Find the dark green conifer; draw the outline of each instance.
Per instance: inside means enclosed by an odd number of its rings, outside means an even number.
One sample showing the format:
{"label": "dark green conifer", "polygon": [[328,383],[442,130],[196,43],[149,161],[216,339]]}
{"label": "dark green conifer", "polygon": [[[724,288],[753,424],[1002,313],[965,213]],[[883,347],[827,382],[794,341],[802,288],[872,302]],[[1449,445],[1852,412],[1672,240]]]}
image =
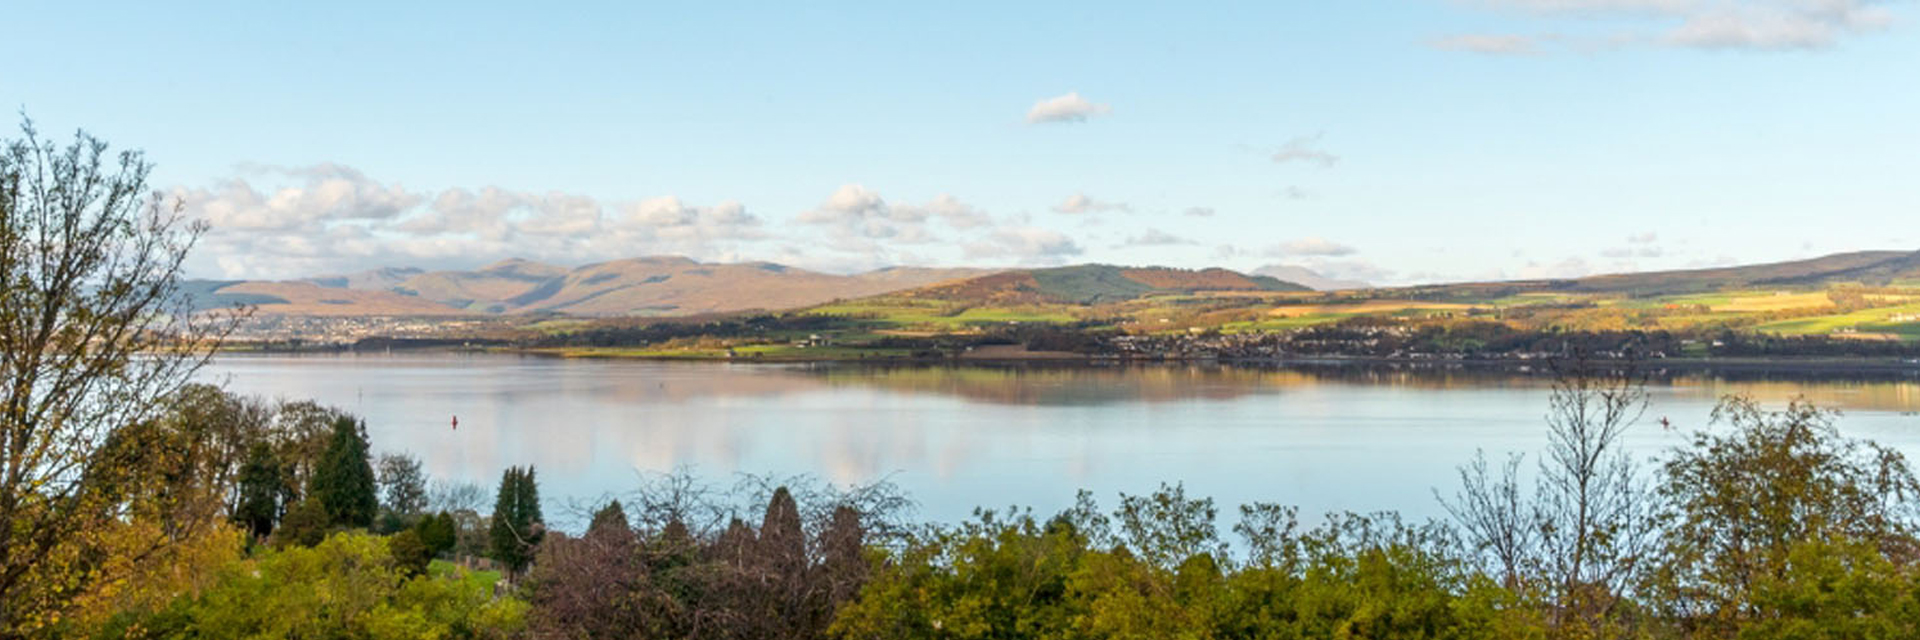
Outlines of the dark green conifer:
{"label": "dark green conifer", "polygon": [[541,512],[534,469],[514,467],[504,472],[497,496],[489,533],[491,555],[513,573],[523,571],[532,558],[534,546],[538,544],[543,532],[544,524]]}
{"label": "dark green conifer", "polygon": [[378,510],[377,483],[370,459],[369,446],[361,424],[347,416],[334,421],[331,437],[311,480],[308,495],[323,507],[332,526],[363,528],[370,527]]}
{"label": "dark green conifer", "polygon": [[238,501],[234,508],[233,519],[257,540],[265,539],[272,531],[280,516],[282,473],[280,464],[271,446],[264,442],[257,442],[250,447],[247,457],[238,475],[237,482]]}

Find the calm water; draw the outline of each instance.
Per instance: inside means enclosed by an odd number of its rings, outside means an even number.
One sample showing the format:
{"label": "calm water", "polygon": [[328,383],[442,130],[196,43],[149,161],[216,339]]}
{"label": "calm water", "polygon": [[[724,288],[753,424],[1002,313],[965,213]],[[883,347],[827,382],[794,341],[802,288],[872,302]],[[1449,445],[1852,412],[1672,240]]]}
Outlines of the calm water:
{"label": "calm water", "polygon": [[[1184,481],[1190,493],[1213,496],[1227,507],[1254,500],[1299,504],[1304,512],[1394,509],[1420,517],[1439,514],[1431,489],[1455,485],[1455,467],[1483,448],[1490,453],[1538,451],[1548,390],[1538,377],[1478,372],[1410,372],[1354,367],[1253,369],[1189,366],[1134,368],[888,368],[571,360],[503,355],[417,353],[400,355],[222,356],[204,376],[240,393],[292,399],[310,398],[364,415],[376,450],[414,451],[434,477],[476,481],[491,488],[507,465],[536,464],[550,506],[569,496],[586,499],[633,489],[639,471],[666,471],[682,465],[723,483],[732,473],[810,474],[843,483],[889,478],[912,493],[923,517],[949,521],[965,517],[974,506],[1028,505],[1048,514],[1069,504],[1077,488],[1090,488],[1108,505],[1117,492],[1147,493],[1161,481]],[[1777,404],[1799,393],[1847,412],[1839,425],[1850,436],[1873,438],[1920,457],[1920,386],[1913,377],[1874,380],[1760,381],[1688,376],[1656,383],[1647,420],[1633,431],[1628,446],[1645,455],[1683,442],[1683,431],[1702,427],[1717,396],[1737,390]],[[1664,415],[1676,428],[1667,432],[1654,421]]]}

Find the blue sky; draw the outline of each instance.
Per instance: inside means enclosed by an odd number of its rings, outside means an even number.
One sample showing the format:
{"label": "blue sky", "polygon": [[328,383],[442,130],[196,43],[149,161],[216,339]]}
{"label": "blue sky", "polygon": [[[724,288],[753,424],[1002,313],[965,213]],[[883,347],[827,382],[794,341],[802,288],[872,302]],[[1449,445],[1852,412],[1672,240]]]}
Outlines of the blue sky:
{"label": "blue sky", "polygon": [[514,255],[568,264],[666,252],[713,260],[770,260],[841,272],[889,264],[1010,265],[1104,262],[1246,269],[1284,263],[1381,283],[1555,275],[1777,260],[1850,250],[1920,246],[1920,12],[1913,3],[1858,0],[1409,0],[1186,5],[977,3],[841,4],[620,3],[493,7],[477,3],[129,5],[31,2],[10,9],[0,104],[25,109],[48,132],[81,127],[156,160],[155,183],[216,225],[192,263],[195,276],[288,277],[386,266],[470,267]]}

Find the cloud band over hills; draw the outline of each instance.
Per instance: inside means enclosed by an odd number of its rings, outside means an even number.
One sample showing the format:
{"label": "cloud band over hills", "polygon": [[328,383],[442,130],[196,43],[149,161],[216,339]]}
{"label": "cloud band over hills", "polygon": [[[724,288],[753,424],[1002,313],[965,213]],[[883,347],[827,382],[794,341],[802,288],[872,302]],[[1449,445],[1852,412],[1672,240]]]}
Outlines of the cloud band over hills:
{"label": "cloud band over hills", "polygon": [[199,187],[175,187],[161,196],[183,203],[189,215],[212,225],[190,270],[200,277],[291,278],[364,269],[367,264],[443,267],[469,266],[510,255],[570,264],[671,253],[720,262],[767,258],[814,268],[845,271],[897,264],[932,263],[944,257],[932,253],[947,248],[945,259],[988,258],[1011,265],[1052,265],[1082,253],[1078,241],[1022,216],[996,216],[946,193],[921,203],[894,202],[857,183],[840,186],[815,207],[786,217],[767,217],[735,200],[695,204],[670,195],[620,203],[562,191],[524,191],[491,186],[428,191],[380,181],[344,164],[321,164],[305,167],[244,166],[240,175]]}

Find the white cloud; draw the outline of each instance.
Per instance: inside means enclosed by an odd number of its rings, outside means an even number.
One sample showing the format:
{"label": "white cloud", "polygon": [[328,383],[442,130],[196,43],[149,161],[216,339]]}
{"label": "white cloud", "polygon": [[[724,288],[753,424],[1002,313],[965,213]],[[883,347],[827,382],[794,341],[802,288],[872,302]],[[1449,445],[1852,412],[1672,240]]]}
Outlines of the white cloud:
{"label": "white cloud", "polygon": [[1308,237],[1283,243],[1268,249],[1265,253],[1270,256],[1277,257],[1320,256],[1326,257],[1351,255],[1358,252],[1356,248],[1319,237]]}
{"label": "white cloud", "polygon": [[1584,258],[1572,257],[1554,263],[1546,264],[1531,261],[1519,270],[1519,278],[1524,279],[1550,279],[1577,278],[1592,274],[1595,269]]}
{"label": "white cloud", "polygon": [[684,204],[677,197],[666,196],[651,199],[623,207],[623,217],[616,225],[619,229],[650,236],[655,239],[683,242],[697,242],[764,238],[760,230],[761,220],[747,211],[744,205],[736,201],[726,201],[713,206],[695,206]]}
{"label": "white cloud", "polygon": [[1539,13],[1566,13],[1587,14],[1603,12],[1621,12],[1666,13],[1682,11],[1699,4],[1699,0],[1479,0],[1478,4],[1499,8],[1516,9]]}
{"label": "white cloud", "polygon": [[1318,165],[1324,168],[1331,168],[1340,161],[1340,157],[1318,147],[1322,134],[1315,134],[1311,136],[1296,137],[1287,141],[1283,146],[1270,157],[1272,161],[1279,164],[1298,162]]}
{"label": "white cloud", "polygon": [[1714,49],[1820,49],[1832,47],[1843,37],[1880,30],[1890,26],[1892,18],[1888,11],[1859,0],[1807,0],[1800,2],[1757,3],[1727,6],[1688,15],[1681,25],[1661,35],[1659,41],[1667,45]]}
{"label": "white cloud", "polygon": [[586,237],[600,227],[603,211],[599,202],[590,196],[551,191],[530,199],[532,203],[532,214],[518,220],[514,230],[518,234],[546,237]]}
{"label": "white cloud", "polygon": [[1346,280],[1370,283],[1378,283],[1392,281],[1398,273],[1364,260],[1327,260],[1321,259],[1306,261],[1311,269],[1320,275],[1333,280]]}
{"label": "white cloud", "polygon": [[1883,30],[1894,24],[1893,14],[1875,0],[1482,0],[1474,4],[1494,9],[1515,11],[1538,18],[1567,21],[1589,21],[1616,32],[1602,36],[1465,35],[1440,38],[1432,43],[1437,48],[1485,53],[1533,53],[1543,41],[1556,40],[1575,50],[1596,50],[1632,46],[1773,51],[1824,49],[1835,46],[1844,39]]}
{"label": "white cloud", "polygon": [[[1036,226],[1026,214],[995,216],[948,193],[915,203],[895,202],[860,184],[841,185],[814,208],[769,220],[739,201],[693,202],[671,195],[628,201],[605,201],[579,193],[526,191],[486,186],[417,191],[371,179],[346,166],[322,165],[311,168],[255,170],[239,178],[172,190],[186,205],[188,214],[214,225],[188,263],[188,276],[242,279],[288,279],[390,266],[458,270],[512,256],[560,264],[576,264],[649,255],[681,255],[700,260],[772,259],[807,268],[847,271],[902,264],[930,265],[966,258],[985,263],[1056,264],[1084,252],[1083,237]],[[1150,245],[1187,242],[1155,229],[1130,239]],[[1075,202],[1087,211],[1124,210],[1126,206],[1083,198]]]}
{"label": "white cloud", "polygon": [[1661,247],[1655,244],[1658,240],[1657,234],[1653,232],[1633,233],[1626,237],[1627,246],[1604,249],[1600,253],[1600,257],[1622,260],[1637,258],[1659,258],[1667,255],[1666,251]]}
{"label": "white cloud", "polygon": [[568,263],[667,253],[708,259],[735,254],[739,246],[765,237],[760,220],[735,201],[699,207],[668,196],[627,204],[607,204],[589,196],[559,192],[533,193],[491,187],[446,189],[434,195],[372,180],[350,167],[324,164],[303,168],[250,168],[247,177],[223,180],[208,188],[176,187],[170,191],[187,206],[187,214],[212,225],[187,267],[192,277],[287,278],[353,271],[378,266],[457,267],[510,255]]}
{"label": "white cloud", "polygon": [[1519,35],[1502,35],[1468,34],[1438,38],[1431,43],[1434,48],[1449,51],[1457,51],[1496,55],[1537,55],[1542,53],[1534,37]]}
{"label": "white cloud", "polygon": [[832,229],[843,242],[842,246],[850,248],[865,246],[869,251],[881,248],[871,244],[862,244],[860,240],[884,240],[894,243],[914,244],[931,242],[937,239],[927,222],[938,219],[953,229],[965,230],[991,225],[992,217],[948,194],[941,194],[924,205],[891,204],[877,193],[858,184],[849,184],[841,187],[819,206],[796,217],[797,222]]}
{"label": "white cloud", "polygon": [[1710,260],[1692,260],[1687,263],[1687,268],[1711,268],[1735,266],[1739,263],[1734,257],[1722,255]]}
{"label": "white cloud", "polygon": [[398,184],[383,185],[350,168],[330,163],[303,168],[252,167],[252,172],[274,180],[292,183],[260,190],[245,178],[228,179],[212,189],[175,188],[171,196],[190,203],[199,203],[198,216],[217,227],[253,230],[294,230],[325,221],[344,220],[379,220],[391,218],[419,203],[422,199]]}
{"label": "white cloud", "polygon": [[932,216],[943,220],[950,226],[956,229],[971,229],[991,224],[992,218],[988,214],[960,201],[952,195],[940,194],[922,208]]}
{"label": "white cloud", "polygon": [[1075,193],[1059,204],[1052,207],[1053,211],[1065,214],[1077,214],[1131,211],[1131,207],[1124,203],[1100,201],[1081,193]]}
{"label": "white cloud", "polygon": [[1656,246],[1639,246],[1637,247],[1622,247],[1603,250],[1600,255],[1607,258],[1619,259],[1640,258],[1657,258],[1665,255],[1664,249]]}
{"label": "white cloud", "polygon": [[406,232],[424,234],[449,233],[467,233],[494,238],[500,238],[507,230],[506,217],[510,212],[535,204],[524,194],[494,187],[483,187],[476,192],[461,188],[444,190],[432,200],[426,212],[411,217],[400,224],[399,229]]}
{"label": "white cloud", "polygon": [[795,219],[801,223],[831,227],[841,236],[871,239],[882,239],[905,243],[929,242],[931,238],[924,226],[926,212],[910,207],[897,207],[889,205],[878,193],[857,184],[848,184],[839,188],[816,208],[802,213]]}
{"label": "white cloud", "polygon": [[1157,229],[1149,228],[1139,235],[1127,238],[1124,244],[1126,246],[1169,246],[1198,244],[1191,240]]}
{"label": "white cloud", "polygon": [[1026,117],[1027,124],[1087,122],[1092,117],[1105,115],[1111,112],[1110,105],[1093,103],[1082,97],[1075,91],[1063,95],[1040,100],[1031,107]]}
{"label": "white cloud", "polygon": [[1040,264],[1057,264],[1069,257],[1081,255],[1084,251],[1074,240],[1056,231],[1040,228],[1022,226],[996,230],[980,241],[968,244],[965,248],[966,256],[976,258],[1013,258],[1025,263]]}
{"label": "white cloud", "polygon": [[1186,208],[1183,212],[1183,215],[1191,217],[1212,217],[1216,212],[1213,208],[1209,207],[1194,206]]}

